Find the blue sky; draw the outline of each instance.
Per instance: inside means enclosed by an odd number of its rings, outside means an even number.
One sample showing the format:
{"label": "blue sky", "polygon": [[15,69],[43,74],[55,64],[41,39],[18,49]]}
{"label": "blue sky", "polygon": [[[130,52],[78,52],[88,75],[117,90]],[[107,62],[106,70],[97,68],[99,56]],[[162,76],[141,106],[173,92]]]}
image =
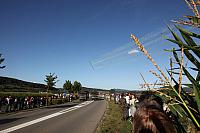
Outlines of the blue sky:
{"label": "blue sky", "polygon": [[[131,32],[140,38],[144,36],[152,40],[156,40],[152,36],[162,31],[166,28],[166,23],[170,23],[170,19],[180,19],[183,15],[192,14],[183,0],[95,0],[0,0],[0,51],[6,59],[4,62],[6,68],[0,71],[0,76],[7,76],[33,82],[44,83],[45,74],[54,73],[58,76],[59,81],[56,87],[62,87],[65,80],[77,81],[81,82],[83,86],[107,89],[116,88],[131,89],[129,90],[138,89],[138,84],[143,82],[140,76],[140,71],[148,81],[153,81],[153,76],[148,71],[154,68],[144,56],[140,53],[133,55],[129,55],[128,53],[133,45],[129,45],[131,41],[130,36]],[[155,59],[163,68],[168,67],[168,55],[163,52],[163,48],[168,48],[171,44],[164,40],[159,40],[148,45],[149,41],[144,39],[144,45],[147,45],[152,55]],[[103,58],[104,62],[101,62]]]}

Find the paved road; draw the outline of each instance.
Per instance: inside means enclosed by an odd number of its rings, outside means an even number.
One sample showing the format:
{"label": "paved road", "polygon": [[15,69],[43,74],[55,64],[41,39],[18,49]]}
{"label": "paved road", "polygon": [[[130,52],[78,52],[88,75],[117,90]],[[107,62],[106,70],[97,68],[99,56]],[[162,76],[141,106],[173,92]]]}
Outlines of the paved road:
{"label": "paved road", "polygon": [[6,116],[0,116],[0,133],[5,133],[11,131],[14,133],[93,133],[95,130],[100,120],[103,115],[106,108],[106,103],[103,99],[102,101],[93,101],[95,102],[88,101],[77,105],[73,103],[73,104],[62,105],[62,106],[57,107],[53,107],[42,109],[38,109],[33,111],[25,112],[21,112],[19,113]]}

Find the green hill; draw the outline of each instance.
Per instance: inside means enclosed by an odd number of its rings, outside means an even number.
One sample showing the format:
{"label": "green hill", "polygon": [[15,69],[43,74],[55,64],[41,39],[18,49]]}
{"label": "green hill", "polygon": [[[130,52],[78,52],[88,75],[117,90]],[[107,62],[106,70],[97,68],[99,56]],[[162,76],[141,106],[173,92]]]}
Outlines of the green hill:
{"label": "green hill", "polygon": [[34,92],[45,91],[46,89],[46,85],[38,83],[29,82],[13,78],[5,77],[0,76],[0,91],[3,92]]}
{"label": "green hill", "polygon": [[[48,87],[44,84],[30,82],[17,79],[8,77],[4,77],[0,76],[0,92],[45,92],[47,88],[45,87]],[[95,91],[104,91],[108,92],[108,90],[98,89],[94,88],[82,87],[82,91],[86,91],[90,92]],[[58,90],[62,91],[62,89],[60,88],[53,88],[54,91],[60,91]]]}

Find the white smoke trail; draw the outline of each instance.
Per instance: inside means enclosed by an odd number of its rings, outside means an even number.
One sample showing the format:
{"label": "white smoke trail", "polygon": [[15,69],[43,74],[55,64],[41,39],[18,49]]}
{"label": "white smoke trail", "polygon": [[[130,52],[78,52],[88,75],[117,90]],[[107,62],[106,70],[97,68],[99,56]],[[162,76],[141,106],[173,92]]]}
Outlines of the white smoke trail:
{"label": "white smoke trail", "polygon": [[[112,63],[120,58],[122,59],[124,56],[124,60],[129,54],[129,56],[132,55],[140,53],[135,51],[138,51],[136,47],[133,42],[131,42],[126,44],[125,44],[120,47],[117,48],[103,55],[102,56],[91,61],[90,62],[93,68],[93,69],[97,69],[101,68],[106,65],[108,65]],[[160,28],[159,30],[148,33],[139,39],[141,43],[145,46],[145,48],[151,47],[152,45],[161,44],[161,40],[165,40],[166,38],[170,38],[171,34],[168,28]],[[195,30],[196,29],[189,27],[184,28],[191,31]],[[176,33],[177,29],[174,26],[170,25],[170,26]]]}
{"label": "white smoke trail", "polygon": [[106,54],[101,57],[96,59],[96,60],[93,61],[93,63],[98,64],[106,61],[117,57],[122,55],[126,53],[125,52],[129,50],[131,47],[131,45],[130,44],[126,44],[121,47],[117,48],[110,52]]}

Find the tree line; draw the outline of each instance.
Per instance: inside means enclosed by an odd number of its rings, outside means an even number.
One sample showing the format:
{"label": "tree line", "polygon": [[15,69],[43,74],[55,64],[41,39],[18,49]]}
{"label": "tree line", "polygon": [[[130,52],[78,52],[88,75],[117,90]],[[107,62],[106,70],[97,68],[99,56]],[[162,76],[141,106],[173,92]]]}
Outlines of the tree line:
{"label": "tree line", "polygon": [[[64,90],[69,92],[70,93],[78,93],[82,88],[82,86],[80,82],[76,81],[75,80],[72,85],[72,82],[70,80],[66,80],[63,86],[63,88]],[[48,93],[48,90],[52,90],[52,89],[56,84],[59,80],[56,79],[58,78],[56,74],[55,76],[55,73],[52,74],[51,72],[48,76],[47,74],[46,77],[44,81],[46,82],[48,88],[47,91]]]}

